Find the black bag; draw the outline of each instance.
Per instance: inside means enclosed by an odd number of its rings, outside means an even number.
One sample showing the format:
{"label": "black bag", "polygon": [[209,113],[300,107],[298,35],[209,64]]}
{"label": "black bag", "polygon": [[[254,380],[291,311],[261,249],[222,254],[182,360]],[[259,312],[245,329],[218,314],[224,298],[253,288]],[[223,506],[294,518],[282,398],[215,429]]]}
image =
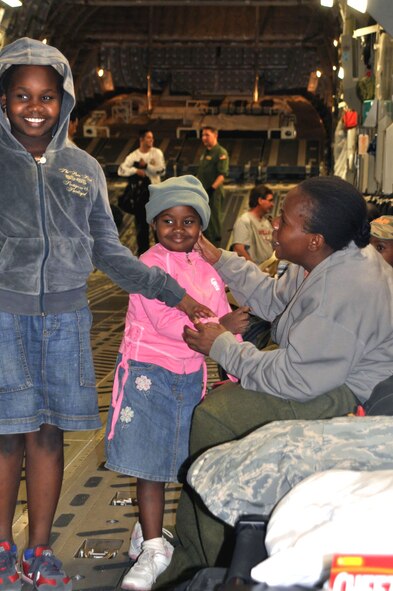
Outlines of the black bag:
{"label": "black bag", "polygon": [[135,210],[138,202],[143,200],[147,201],[148,193],[148,187],[150,183],[150,179],[146,176],[142,177],[136,174],[130,177],[128,184],[123,194],[118,199],[118,205],[125,213],[135,214]]}

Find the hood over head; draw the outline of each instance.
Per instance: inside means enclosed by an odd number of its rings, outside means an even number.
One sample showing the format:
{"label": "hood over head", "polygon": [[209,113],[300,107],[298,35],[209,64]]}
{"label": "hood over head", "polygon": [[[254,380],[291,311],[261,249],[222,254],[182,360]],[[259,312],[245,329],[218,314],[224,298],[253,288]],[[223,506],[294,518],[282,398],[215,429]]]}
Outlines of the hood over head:
{"label": "hood over head", "polygon": [[[54,138],[48,147],[48,149],[65,142],[68,132],[69,116],[75,104],[75,98],[73,81],[71,69],[68,61],[65,57],[59,50],[52,46],[45,44],[40,41],[26,37],[23,37],[5,46],[0,53],[0,79],[8,68],[13,65],[28,65],[51,66],[63,77],[63,96],[58,126]],[[0,125],[9,131],[9,125],[6,117],[4,113],[0,111]]]}

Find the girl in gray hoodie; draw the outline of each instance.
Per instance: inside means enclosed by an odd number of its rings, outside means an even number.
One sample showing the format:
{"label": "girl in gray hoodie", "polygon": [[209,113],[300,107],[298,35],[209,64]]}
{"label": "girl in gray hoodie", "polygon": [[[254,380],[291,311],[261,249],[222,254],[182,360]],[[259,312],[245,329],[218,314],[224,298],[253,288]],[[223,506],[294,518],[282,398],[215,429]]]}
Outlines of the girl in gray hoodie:
{"label": "girl in gray hoodie", "polygon": [[91,321],[86,295],[86,280],[95,266],[101,269],[126,291],[158,299],[171,306],[177,305],[190,316],[195,314],[210,315],[209,311],[187,295],[173,279],[157,268],[148,268],[133,256],[120,242],[110,209],[104,175],[98,162],[67,139],[69,117],[75,102],[71,71],[67,59],[56,49],[33,39],[22,38],[5,47],[0,54],[0,80],[2,96],[0,119],[0,166],[1,182],[0,205],[0,468],[0,590],[21,590],[21,580],[16,568],[16,550],[12,536],[12,524],[20,480],[22,461],[25,456],[29,522],[29,541],[22,560],[22,578],[39,589],[71,590],[72,584],[49,546],[49,537],[63,478],[63,430],[95,429],[100,427],[89,333]]}

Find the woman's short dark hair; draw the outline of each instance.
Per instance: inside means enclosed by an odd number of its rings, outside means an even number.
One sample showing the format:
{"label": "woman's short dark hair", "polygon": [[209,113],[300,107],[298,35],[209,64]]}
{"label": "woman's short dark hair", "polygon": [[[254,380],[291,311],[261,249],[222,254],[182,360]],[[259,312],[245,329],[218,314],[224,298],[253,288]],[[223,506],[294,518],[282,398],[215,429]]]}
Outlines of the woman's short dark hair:
{"label": "woman's short dark hair", "polygon": [[367,212],[368,221],[370,222],[377,218],[381,216],[381,212],[377,205],[371,202],[366,202]]}
{"label": "woman's short dark hair", "polygon": [[298,189],[311,200],[311,212],[303,228],[310,233],[317,233],[323,235],[326,243],[335,251],[343,249],[352,241],[361,249],[369,243],[370,237],[370,225],[367,218],[367,211],[366,202],[362,195],[354,186],[338,177],[312,177],[299,184]]}

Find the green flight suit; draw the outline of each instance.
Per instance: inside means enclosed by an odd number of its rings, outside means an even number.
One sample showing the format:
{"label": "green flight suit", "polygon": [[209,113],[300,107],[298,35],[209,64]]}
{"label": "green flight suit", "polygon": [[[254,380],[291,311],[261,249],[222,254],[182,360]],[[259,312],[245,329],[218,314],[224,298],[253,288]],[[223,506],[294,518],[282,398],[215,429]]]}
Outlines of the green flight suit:
{"label": "green flight suit", "polygon": [[197,173],[197,177],[200,181],[209,195],[209,203],[211,210],[211,215],[209,225],[204,233],[209,240],[217,246],[221,246],[222,203],[224,195],[223,184],[212,192],[211,188],[213,183],[219,175],[227,176],[229,171],[229,163],[228,152],[221,146],[217,143],[212,149],[205,149],[201,156]]}

